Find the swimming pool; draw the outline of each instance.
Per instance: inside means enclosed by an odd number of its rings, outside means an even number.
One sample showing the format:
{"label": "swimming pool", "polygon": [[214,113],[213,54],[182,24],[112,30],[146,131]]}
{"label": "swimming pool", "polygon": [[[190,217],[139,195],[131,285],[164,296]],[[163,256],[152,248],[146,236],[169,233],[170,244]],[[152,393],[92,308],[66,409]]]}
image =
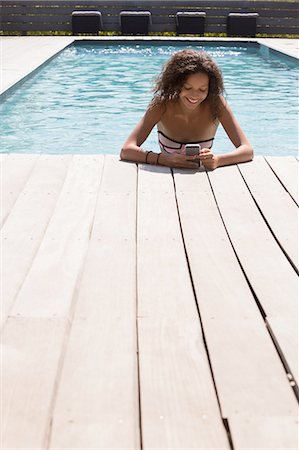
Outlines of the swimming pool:
{"label": "swimming pool", "polygon": [[[164,42],[159,44],[141,43],[85,43],[71,45],[12,92],[1,104],[1,151],[24,153],[104,153],[117,154],[128,134],[142,115],[150,99],[152,82],[163,64],[173,52],[186,47],[206,50],[215,58],[223,72],[228,100],[258,155],[296,155],[298,147],[297,111],[298,99],[297,91],[298,74],[296,65],[288,59],[280,58],[266,51],[261,51],[258,45],[240,45],[231,46],[207,43],[193,44]],[[214,151],[220,153],[233,148],[220,126],[214,144]],[[143,147],[158,151],[156,132],[154,129]]]}

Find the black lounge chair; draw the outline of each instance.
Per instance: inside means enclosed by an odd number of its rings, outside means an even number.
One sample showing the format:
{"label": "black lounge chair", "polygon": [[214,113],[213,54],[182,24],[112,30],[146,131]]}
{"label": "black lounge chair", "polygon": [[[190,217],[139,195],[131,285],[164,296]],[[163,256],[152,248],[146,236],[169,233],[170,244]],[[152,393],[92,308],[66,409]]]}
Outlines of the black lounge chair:
{"label": "black lounge chair", "polygon": [[102,17],[101,12],[97,11],[72,11],[72,33],[75,34],[84,33],[93,34],[97,34],[102,28]]}
{"label": "black lounge chair", "polygon": [[256,13],[229,13],[227,19],[227,34],[232,37],[236,36],[241,37],[255,37],[256,33],[257,25],[257,20],[260,14]]}
{"label": "black lounge chair", "polygon": [[177,34],[191,34],[204,35],[205,29],[205,24],[206,12],[176,12],[176,30]]}
{"label": "black lounge chair", "polygon": [[148,34],[149,27],[151,23],[151,13],[148,11],[120,11],[120,17],[121,33],[125,35],[133,34],[134,35],[144,35]]}

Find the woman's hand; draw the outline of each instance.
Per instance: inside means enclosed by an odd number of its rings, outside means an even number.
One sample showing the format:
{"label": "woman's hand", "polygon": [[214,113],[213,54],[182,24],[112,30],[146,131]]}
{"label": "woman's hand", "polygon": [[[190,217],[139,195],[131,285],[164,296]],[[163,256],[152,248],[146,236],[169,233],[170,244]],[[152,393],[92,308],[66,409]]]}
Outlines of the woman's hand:
{"label": "woman's hand", "polygon": [[186,155],[176,154],[171,154],[161,153],[159,159],[159,164],[172,168],[179,168],[194,169],[198,169],[199,165],[199,161],[197,160],[191,159],[185,156]]}
{"label": "woman's hand", "polygon": [[206,148],[202,148],[204,149],[201,149],[199,155],[187,158],[190,160],[195,160],[202,163],[205,168],[209,170],[213,170],[217,168],[219,165],[219,160],[218,156],[213,154],[210,149]]}

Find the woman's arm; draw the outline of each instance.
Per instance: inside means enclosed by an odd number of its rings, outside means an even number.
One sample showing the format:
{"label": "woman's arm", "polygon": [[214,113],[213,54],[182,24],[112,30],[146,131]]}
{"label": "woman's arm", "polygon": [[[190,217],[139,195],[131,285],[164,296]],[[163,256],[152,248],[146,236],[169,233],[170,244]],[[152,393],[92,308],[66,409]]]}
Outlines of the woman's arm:
{"label": "woman's arm", "polygon": [[253,150],[246,136],[237,121],[232,111],[225,100],[222,98],[223,107],[219,119],[229,138],[236,148],[232,151],[224,154],[214,155],[210,150],[206,149],[201,153],[200,158],[204,166],[208,169],[214,169],[218,167],[233,164],[250,161],[253,159]]}
{"label": "woman's arm", "polygon": [[221,155],[219,155],[219,165],[224,166],[222,165],[234,164],[242,162],[246,162],[253,159],[253,150],[248,140],[239,124],[236,119],[232,111],[225,100],[222,99],[223,104],[223,108],[221,112],[219,119],[228,136],[234,145],[235,145],[236,149],[231,152]]}
{"label": "woman's arm", "polygon": [[140,147],[144,142],[154,127],[160,120],[163,113],[162,106],[155,106],[155,107],[148,109],[140,121],[136,126],[127,139],[124,144],[120,154],[121,161],[122,160],[130,161],[140,163],[147,163],[156,165],[159,155],[159,164],[169,167],[192,168],[198,168],[198,163],[193,161],[188,161],[184,155],[173,155],[159,154],[152,152],[147,152]]}
{"label": "woman's arm", "polygon": [[[146,139],[154,127],[160,120],[162,112],[160,107],[154,107],[149,109],[148,109],[140,121],[133,130],[125,142],[121,151],[120,156],[121,160],[131,161],[144,163],[146,158],[147,152],[140,147]],[[150,159],[151,153],[148,157],[148,162],[152,162],[153,157]]]}

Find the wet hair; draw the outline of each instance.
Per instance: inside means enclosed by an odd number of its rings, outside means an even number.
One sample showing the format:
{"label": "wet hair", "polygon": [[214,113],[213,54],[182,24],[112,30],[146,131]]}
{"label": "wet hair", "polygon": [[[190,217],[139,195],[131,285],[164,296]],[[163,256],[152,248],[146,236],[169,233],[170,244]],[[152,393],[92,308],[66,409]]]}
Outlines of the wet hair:
{"label": "wet hair", "polygon": [[155,81],[153,90],[154,94],[149,106],[164,105],[171,100],[177,99],[188,77],[193,74],[200,73],[204,73],[208,75],[209,79],[209,86],[208,95],[204,102],[209,102],[213,119],[216,120],[220,113],[222,105],[220,98],[224,91],[223,79],[221,71],[211,57],[204,51],[195,51],[190,49],[186,49],[173,54],[163,67],[161,72]]}

